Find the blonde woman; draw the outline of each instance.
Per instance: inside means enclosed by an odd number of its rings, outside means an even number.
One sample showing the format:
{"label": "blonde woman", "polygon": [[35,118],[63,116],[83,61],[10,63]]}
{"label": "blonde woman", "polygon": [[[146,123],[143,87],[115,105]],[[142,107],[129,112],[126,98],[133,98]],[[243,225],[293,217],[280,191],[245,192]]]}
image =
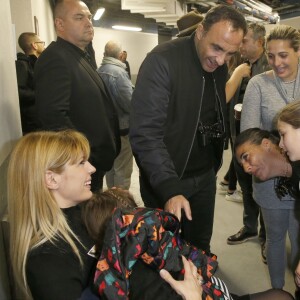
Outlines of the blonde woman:
{"label": "blonde woman", "polygon": [[91,174],[95,172],[95,168],[88,162],[90,151],[89,143],[83,135],[75,131],[62,131],[60,132],[43,132],[29,133],[19,140],[11,156],[8,169],[8,204],[10,228],[10,250],[13,273],[18,286],[25,294],[22,299],[64,300],[69,299],[79,299],[83,291],[89,284],[97,260],[87,255],[94,243],[88,235],[86,229],[81,222],[81,210],[79,204],[92,196],[91,187]]}

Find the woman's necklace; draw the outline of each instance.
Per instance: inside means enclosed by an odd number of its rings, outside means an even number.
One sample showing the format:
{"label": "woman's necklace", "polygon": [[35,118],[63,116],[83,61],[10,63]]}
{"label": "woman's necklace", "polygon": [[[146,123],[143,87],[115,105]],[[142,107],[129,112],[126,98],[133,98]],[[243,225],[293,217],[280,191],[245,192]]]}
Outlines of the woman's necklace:
{"label": "woman's necklace", "polygon": [[274,189],[277,196],[281,201],[285,196],[289,195],[292,196],[292,187],[293,189],[292,183],[289,177],[287,177],[288,175],[289,167],[289,163],[285,154],[286,153],[281,152],[282,156],[283,155],[281,163],[282,169],[281,174],[282,172],[282,176],[276,177],[274,181]]}
{"label": "woman's necklace", "polygon": [[282,80],[276,75],[274,71],[273,72],[276,84],[278,89],[279,89],[283,96],[286,103],[289,103],[293,101],[297,98],[295,94],[296,88],[299,84],[299,77],[300,77],[298,73],[299,67],[299,63],[298,66],[296,78],[290,81],[286,81],[286,82]]}

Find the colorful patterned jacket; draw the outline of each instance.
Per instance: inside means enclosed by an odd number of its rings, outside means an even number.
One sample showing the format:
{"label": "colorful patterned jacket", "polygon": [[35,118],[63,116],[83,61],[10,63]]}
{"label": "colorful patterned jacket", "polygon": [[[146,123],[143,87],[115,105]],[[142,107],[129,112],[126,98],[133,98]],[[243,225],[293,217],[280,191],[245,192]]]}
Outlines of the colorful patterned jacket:
{"label": "colorful patterned jacket", "polygon": [[178,220],[175,216],[160,209],[138,208],[134,209],[116,209],[109,224],[107,226],[102,252],[98,262],[94,280],[94,284],[99,294],[107,299],[130,299],[129,277],[133,267],[138,259],[142,260],[152,268],[159,270],[164,269],[181,273],[183,278],[184,271],[181,256],[182,255],[191,260],[197,267],[205,282],[202,286],[203,290],[203,295],[202,299],[227,299],[223,294],[218,285],[210,279],[216,270],[218,264],[215,255],[212,259],[202,251],[190,245],[182,240],[179,235],[180,224]]}

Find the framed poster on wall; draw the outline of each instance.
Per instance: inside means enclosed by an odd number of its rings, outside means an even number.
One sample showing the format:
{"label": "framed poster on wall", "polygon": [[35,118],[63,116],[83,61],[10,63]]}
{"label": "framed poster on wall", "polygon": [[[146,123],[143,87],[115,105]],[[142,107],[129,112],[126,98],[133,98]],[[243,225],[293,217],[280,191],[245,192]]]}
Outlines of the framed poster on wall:
{"label": "framed poster on wall", "polygon": [[39,34],[39,25],[38,20],[36,16],[34,16],[34,26],[35,32],[38,36]]}

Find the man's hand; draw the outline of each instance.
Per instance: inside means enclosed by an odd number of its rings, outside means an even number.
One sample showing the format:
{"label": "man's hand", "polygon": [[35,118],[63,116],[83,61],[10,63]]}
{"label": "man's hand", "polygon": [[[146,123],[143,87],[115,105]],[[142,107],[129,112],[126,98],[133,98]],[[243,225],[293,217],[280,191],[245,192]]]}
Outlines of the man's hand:
{"label": "man's hand", "polygon": [[172,213],[172,214],[176,215],[180,222],[181,218],[181,209],[183,209],[188,220],[192,220],[192,215],[190,205],[187,199],[182,195],[178,195],[169,199],[166,203],[164,209],[168,212]]}
{"label": "man's hand", "polygon": [[237,78],[241,79],[245,77],[250,77],[251,75],[251,66],[249,64],[245,63],[242,64],[235,68],[234,72],[234,76],[237,76]]}
{"label": "man's hand", "polygon": [[160,272],[160,276],[167,282],[168,282],[175,291],[186,300],[198,300],[202,299],[202,293],[203,291],[201,285],[201,276],[197,273],[197,269],[195,265],[191,261],[187,261],[187,260],[183,255],[182,258],[185,272],[183,281],[178,281],[173,278],[169,272],[163,269]]}

